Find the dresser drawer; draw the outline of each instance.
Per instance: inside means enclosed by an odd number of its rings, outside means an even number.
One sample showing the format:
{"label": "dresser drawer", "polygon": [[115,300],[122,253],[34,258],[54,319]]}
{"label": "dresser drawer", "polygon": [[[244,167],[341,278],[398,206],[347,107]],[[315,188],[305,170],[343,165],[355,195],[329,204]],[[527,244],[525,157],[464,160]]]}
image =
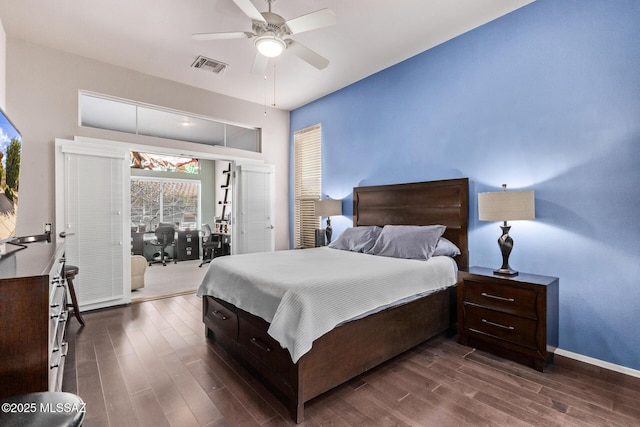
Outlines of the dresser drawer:
{"label": "dresser drawer", "polygon": [[464,323],[463,327],[467,332],[491,336],[503,340],[531,349],[535,350],[538,344],[536,340],[537,328],[537,321],[509,314],[503,312],[486,309],[478,306],[465,304],[463,308],[464,312]]}
{"label": "dresser drawer", "polygon": [[49,373],[48,375],[49,391],[61,391],[65,362],[68,350],[68,346],[65,341],[62,345],[53,349],[49,361]]}
{"label": "dresser drawer", "polygon": [[465,277],[464,282],[464,299],[465,303],[470,303],[516,315],[528,317],[532,319],[537,319],[537,292],[531,289],[523,288],[514,286],[503,285],[497,282],[477,281]]}
{"label": "dresser drawer", "polygon": [[280,377],[286,377],[291,359],[289,352],[281,347],[280,343],[267,334],[263,329],[242,318],[239,323],[239,335],[238,344],[241,346],[258,360],[267,366],[271,367]]}
{"label": "dresser drawer", "polygon": [[62,318],[66,319],[66,294],[64,286],[54,287],[53,297],[50,299],[49,312],[49,349],[53,348],[58,340],[57,337],[59,330],[59,324]]}
{"label": "dresser drawer", "polygon": [[234,341],[237,340],[238,332],[238,318],[236,314],[221,304],[211,297],[207,296],[204,316],[205,318],[205,323],[213,330],[214,334],[223,334]]}

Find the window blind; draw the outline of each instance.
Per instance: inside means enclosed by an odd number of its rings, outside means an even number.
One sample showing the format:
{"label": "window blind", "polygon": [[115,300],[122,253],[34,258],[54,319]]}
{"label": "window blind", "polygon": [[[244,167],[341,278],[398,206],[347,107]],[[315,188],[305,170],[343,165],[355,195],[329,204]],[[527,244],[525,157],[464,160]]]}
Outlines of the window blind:
{"label": "window blind", "polygon": [[294,132],[294,183],[295,187],[294,194],[294,244],[296,248],[306,248],[315,246],[315,230],[320,227],[320,218],[315,215],[314,201],[321,198],[322,176],[321,147],[321,124],[317,125]]}

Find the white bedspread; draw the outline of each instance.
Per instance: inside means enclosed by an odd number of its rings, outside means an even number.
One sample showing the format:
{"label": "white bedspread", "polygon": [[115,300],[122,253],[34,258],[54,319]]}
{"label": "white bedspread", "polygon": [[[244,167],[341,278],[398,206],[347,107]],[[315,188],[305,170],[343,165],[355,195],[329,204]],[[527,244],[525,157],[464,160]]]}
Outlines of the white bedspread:
{"label": "white bedspread", "polygon": [[215,258],[211,263],[198,292],[198,296],[210,295],[226,301],[269,322],[268,333],[290,352],[294,363],[312,348],[312,342],[339,324],[381,307],[407,298],[413,295],[430,293],[456,284],[457,267],[454,260],[447,257],[434,257],[426,261],[401,259],[363,254],[322,247],[318,248],[237,255]]}

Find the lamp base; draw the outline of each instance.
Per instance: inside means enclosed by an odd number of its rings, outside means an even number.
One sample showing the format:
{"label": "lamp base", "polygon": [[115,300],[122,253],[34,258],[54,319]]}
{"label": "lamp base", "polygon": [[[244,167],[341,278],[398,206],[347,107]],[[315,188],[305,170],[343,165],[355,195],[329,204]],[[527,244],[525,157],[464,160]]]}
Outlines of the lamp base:
{"label": "lamp base", "polygon": [[518,272],[510,268],[508,260],[513,247],[513,239],[509,235],[510,226],[508,226],[506,220],[501,227],[502,231],[502,234],[498,240],[498,244],[500,248],[502,254],[503,262],[501,268],[494,270],[494,274],[498,275],[507,276],[517,276]]}
{"label": "lamp base", "polygon": [[327,217],[327,225],[325,230],[326,240],[326,241],[327,246],[330,242],[331,243],[332,234],[332,230],[330,218],[331,217]]}
{"label": "lamp base", "polygon": [[509,276],[513,277],[518,275],[520,273],[517,271],[513,270],[509,268],[505,269],[506,268],[499,268],[501,269],[494,270],[493,273],[497,275],[508,276]]}

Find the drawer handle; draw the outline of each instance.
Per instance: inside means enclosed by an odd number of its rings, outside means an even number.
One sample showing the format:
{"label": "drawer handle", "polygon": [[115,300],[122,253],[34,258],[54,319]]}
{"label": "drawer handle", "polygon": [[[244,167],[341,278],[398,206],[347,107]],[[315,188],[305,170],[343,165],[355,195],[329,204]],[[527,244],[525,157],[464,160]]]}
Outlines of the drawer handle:
{"label": "drawer handle", "polygon": [[262,350],[266,352],[271,352],[271,349],[265,344],[258,339],[254,337],[253,336],[250,340],[250,342]]}
{"label": "drawer handle", "polygon": [[213,314],[218,317],[223,321],[228,319],[228,317],[224,315],[224,314],[217,310],[212,310]]}
{"label": "drawer handle", "polygon": [[482,322],[489,325],[494,326],[505,329],[509,330],[513,330],[516,328],[512,326],[507,326],[489,321],[485,319],[482,319]]}
{"label": "drawer handle", "polygon": [[514,298],[508,298],[492,295],[485,292],[484,291],[481,295],[488,298],[491,298],[503,301],[512,302],[516,301],[515,300]]}

